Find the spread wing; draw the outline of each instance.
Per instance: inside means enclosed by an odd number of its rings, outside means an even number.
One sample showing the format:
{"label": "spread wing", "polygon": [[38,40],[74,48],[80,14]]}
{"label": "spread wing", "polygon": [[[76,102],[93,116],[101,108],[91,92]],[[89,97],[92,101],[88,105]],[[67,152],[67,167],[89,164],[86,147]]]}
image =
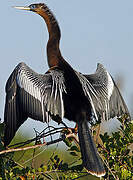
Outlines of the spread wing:
{"label": "spread wing", "polygon": [[104,68],[102,64],[98,64],[97,67],[95,74],[87,75],[78,74],[79,78],[81,82],[85,93],[89,100],[90,100],[92,107],[96,120],[108,120],[117,116],[118,117],[123,116],[121,115],[127,114],[129,117],[130,120],[130,115],[128,109],[120,92],[118,88],[113,79],[106,69]]}
{"label": "spread wing", "polygon": [[65,88],[64,81],[63,73],[59,70],[49,70],[49,72],[43,75],[38,74],[31,69],[25,64],[24,63],[20,63],[14,70],[10,76],[7,82],[6,87],[6,99],[4,116],[5,128],[5,132],[4,141],[5,145],[8,145],[14,136],[17,130],[25,120],[29,117],[33,119],[38,120],[43,122],[47,122],[49,121],[51,117],[56,120],[56,119],[60,119],[61,120],[64,116],[64,105],[63,101],[62,94],[66,92]]}

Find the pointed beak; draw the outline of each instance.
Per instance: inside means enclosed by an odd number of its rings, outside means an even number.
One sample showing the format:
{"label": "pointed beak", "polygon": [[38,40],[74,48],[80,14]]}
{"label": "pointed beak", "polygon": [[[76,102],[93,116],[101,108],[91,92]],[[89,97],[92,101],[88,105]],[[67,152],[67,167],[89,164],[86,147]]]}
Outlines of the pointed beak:
{"label": "pointed beak", "polygon": [[21,7],[23,6],[14,6],[14,8],[22,10],[26,10],[30,11],[31,9],[31,8],[27,6]]}

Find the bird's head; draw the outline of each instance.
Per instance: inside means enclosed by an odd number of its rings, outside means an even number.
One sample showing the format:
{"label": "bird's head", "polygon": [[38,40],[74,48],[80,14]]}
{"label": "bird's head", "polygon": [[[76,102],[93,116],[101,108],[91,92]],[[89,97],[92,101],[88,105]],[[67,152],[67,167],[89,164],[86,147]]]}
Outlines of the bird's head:
{"label": "bird's head", "polygon": [[36,4],[32,4],[28,6],[15,6],[14,8],[22,10],[32,11],[40,15],[45,21],[46,22],[50,38],[51,37],[53,36],[54,38],[55,36],[57,37],[58,35],[58,39],[60,39],[61,33],[60,34],[60,29],[58,25],[57,21],[52,12],[48,7],[46,4],[42,3],[38,3]]}
{"label": "bird's head", "polygon": [[32,4],[28,6],[16,6],[13,8],[24,10],[32,11],[38,13],[36,14],[41,14],[41,12],[47,9],[47,6],[43,3],[40,3],[36,4]]}

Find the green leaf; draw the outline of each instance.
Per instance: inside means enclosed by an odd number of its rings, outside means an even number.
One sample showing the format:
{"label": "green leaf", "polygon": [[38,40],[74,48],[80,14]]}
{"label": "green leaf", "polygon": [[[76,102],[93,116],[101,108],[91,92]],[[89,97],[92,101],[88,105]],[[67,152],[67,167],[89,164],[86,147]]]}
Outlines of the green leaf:
{"label": "green leaf", "polygon": [[75,153],[77,152],[71,152],[69,153],[73,156],[79,156]]}
{"label": "green leaf", "polygon": [[41,172],[42,170],[42,168],[38,168],[38,172]]}
{"label": "green leaf", "polygon": [[80,165],[72,166],[70,169],[74,171],[82,171],[84,167],[81,163]]}
{"label": "green leaf", "polygon": [[69,147],[71,147],[72,143],[72,141],[70,139],[66,138],[63,142]]}
{"label": "green leaf", "polygon": [[73,151],[80,152],[79,148],[77,146],[73,146],[69,149],[67,150],[69,151]]}
{"label": "green leaf", "polygon": [[68,170],[68,164],[66,163],[62,163],[64,164],[59,165],[59,170],[66,171]]}

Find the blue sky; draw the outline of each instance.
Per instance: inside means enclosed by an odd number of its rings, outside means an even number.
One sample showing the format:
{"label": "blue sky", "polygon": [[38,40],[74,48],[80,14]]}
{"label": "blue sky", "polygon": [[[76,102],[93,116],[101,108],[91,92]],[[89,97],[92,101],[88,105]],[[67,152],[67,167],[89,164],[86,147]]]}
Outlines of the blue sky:
{"label": "blue sky", "polygon": [[4,94],[5,83],[13,69],[19,62],[23,61],[33,69],[38,72],[43,73],[47,71],[46,45],[48,38],[48,34],[46,26],[44,23],[43,19],[34,13],[25,11],[17,10],[11,7],[17,5],[29,5],[36,2],[45,2],[54,13],[59,23],[61,29],[62,35],[60,48],[63,56],[75,69],[83,73],[93,73],[96,68],[96,64],[99,62],[103,64],[111,74],[115,78],[122,75],[124,82],[122,93],[127,104],[130,108],[130,110],[133,109],[131,105],[133,102],[133,76],[132,78],[133,70],[133,0],[124,1],[126,0],[113,0],[109,1],[105,0],[86,0],[82,1],[76,0],[69,1],[61,0],[49,0],[45,1],[25,0],[17,1],[19,0],[7,0],[5,1],[1,1],[0,18],[0,59],[1,63],[0,70],[0,116],[3,120],[3,111],[5,92]]}

